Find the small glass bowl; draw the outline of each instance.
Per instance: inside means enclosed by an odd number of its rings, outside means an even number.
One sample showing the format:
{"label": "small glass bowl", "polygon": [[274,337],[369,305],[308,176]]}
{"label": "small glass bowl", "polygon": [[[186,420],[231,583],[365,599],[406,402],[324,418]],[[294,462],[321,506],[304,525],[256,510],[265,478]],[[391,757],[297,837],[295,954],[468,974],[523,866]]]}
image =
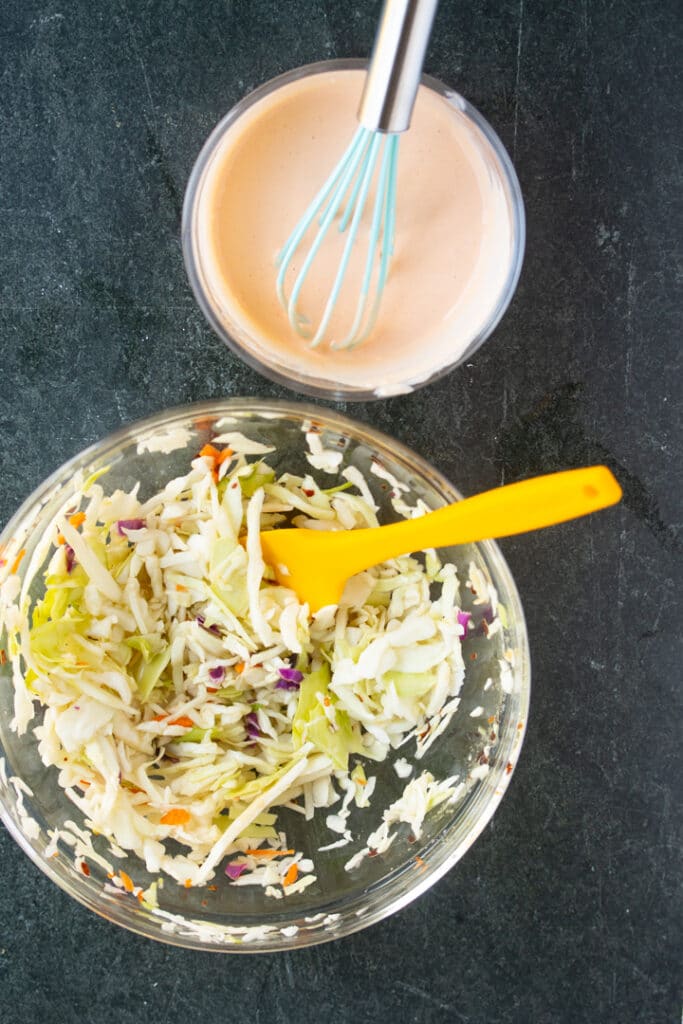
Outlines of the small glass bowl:
{"label": "small glass bowl", "polygon": [[[42,764],[32,730],[20,738],[9,728],[13,713],[13,687],[10,661],[0,663],[0,815],[11,835],[40,869],[71,896],[96,913],[139,934],[178,946],[234,952],[285,950],[330,940],[366,927],[402,908],[431,886],[463,856],[491,818],[509,784],[524,736],[530,693],[530,673],[526,629],[521,605],[511,574],[496,544],[486,542],[443,550],[441,556],[458,566],[464,607],[481,624],[487,610],[464,585],[472,561],[505,607],[501,630],[487,638],[485,624],[463,643],[466,671],[461,704],[448,729],[416,765],[441,779],[456,774],[467,785],[459,801],[428,814],[421,837],[416,842],[405,825],[389,849],[349,873],[343,867],[380,823],[383,809],[400,795],[406,783],[398,778],[391,764],[399,755],[411,759],[412,743],[371,768],[378,780],[370,808],[355,812],[350,822],[355,838],[347,847],[319,854],[318,847],[334,841],[321,812],[310,822],[291,812],[280,811],[279,822],[293,844],[314,857],[317,882],[301,893],[278,901],[266,896],[260,887],[233,887],[219,867],[214,882],[218,890],[182,887],[167,877],[158,893],[159,907],[152,911],[126,892],[112,887],[104,869],[91,860],[87,878],[74,862],[74,850],[59,840],[57,856],[51,854],[49,833],[71,819],[82,824],[80,814],[57,784],[57,769]],[[231,399],[166,411],[117,432],[70,460],[43,483],[22,506],[0,535],[6,576],[21,549],[25,551],[17,571],[22,581],[35,551],[55,513],[74,493],[74,476],[80,469],[86,477],[108,466],[100,481],[107,492],[139,483],[142,500],[188,468],[190,460],[215,433],[220,419],[252,439],[275,445],[278,451],[267,458],[277,472],[308,472],[303,426],[312,420],[320,430],[323,443],[344,453],[340,469],[353,464],[365,474],[379,508],[380,521],[396,520],[386,482],[369,471],[375,459],[408,488],[406,501],[421,499],[432,508],[462,497],[444,477],[409,449],[373,429],[332,412],[307,405],[252,399]],[[154,880],[138,857],[114,858],[102,836],[94,840],[95,849],[145,889]],[[162,441],[179,428],[186,433],[179,448],[164,454]],[[7,635],[1,626],[0,648],[7,652]],[[30,594],[39,598],[42,584],[35,581]],[[507,668],[501,681],[501,659]]]}
{"label": "small glass bowl", "polygon": [[[265,83],[238,102],[218,124],[207,139],[192,170],[185,193],[182,224],[182,245],[188,277],[198,303],[215,332],[241,359],[267,377],[298,392],[327,399],[365,401],[413,391],[439,378],[467,360],[492,333],[510,303],[520,277],[525,245],[525,221],[523,201],[517,175],[502,142],[484,117],[460,95],[436,79],[423,75],[421,83],[444,98],[452,109],[454,118],[465,121],[485,160],[489,174],[502,193],[508,212],[510,236],[507,270],[498,294],[492,296],[486,315],[474,333],[453,339],[453,358],[426,368],[426,372],[405,380],[395,380],[392,374],[393,363],[386,363],[384,372],[379,360],[373,360],[372,372],[378,383],[356,386],[328,377],[306,373],[300,366],[290,365],[266,348],[224,307],[213,293],[203,263],[201,236],[198,226],[200,205],[209,170],[226,134],[253,106],[280,88],[307,77],[327,72],[365,68],[367,63],[353,58],[320,62],[294,69]],[[379,383],[384,376],[392,381],[388,391]],[[421,339],[415,338],[415,346],[420,347]]]}

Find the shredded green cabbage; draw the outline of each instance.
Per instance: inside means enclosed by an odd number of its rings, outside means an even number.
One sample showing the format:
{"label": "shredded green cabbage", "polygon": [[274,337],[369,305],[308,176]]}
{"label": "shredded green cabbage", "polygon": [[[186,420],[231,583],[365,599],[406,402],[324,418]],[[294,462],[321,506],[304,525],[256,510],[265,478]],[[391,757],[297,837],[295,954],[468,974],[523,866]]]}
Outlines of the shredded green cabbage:
{"label": "shredded green cabbage", "polygon": [[[297,804],[309,818],[320,807],[331,807],[344,794],[341,815],[330,815],[331,827],[343,832],[350,799],[364,807],[372,790],[358,757],[380,761],[447,707],[454,712],[464,673],[457,616],[458,589],[452,566],[442,567],[432,552],[426,562],[407,556],[379,566],[352,582],[347,599],[312,616],[291,590],[277,584],[261,556],[258,530],[285,520],[334,530],[377,525],[368,484],[355,471],[340,485],[322,490],[311,476],[275,475],[263,454],[231,434],[233,452],[216,465],[209,452],[193,459],[189,471],[143,503],[136,489],[107,495],[94,475],[78,495],[83,516],[59,514],[50,528],[55,542],[41,571],[45,595],[31,608],[26,602],[5,616],[17,665],[15,729],[25,731],[39,701],[45,710],[42,723],[34,728],[43,762],[59,768],[59,783],[93,826],[121,849],[136,852],[152,872],[164,871],[182,883],[201,884],[209,879],[218,860],[263,842],[280,843],[275,807]],[[275,867],[252,864],[271,885]],[[185,848],[181,854],[168,851],[170,838]],[[299,684],[291,682],[292,665],[302,677]],[[246,823],[233,838],[234,822]]]}

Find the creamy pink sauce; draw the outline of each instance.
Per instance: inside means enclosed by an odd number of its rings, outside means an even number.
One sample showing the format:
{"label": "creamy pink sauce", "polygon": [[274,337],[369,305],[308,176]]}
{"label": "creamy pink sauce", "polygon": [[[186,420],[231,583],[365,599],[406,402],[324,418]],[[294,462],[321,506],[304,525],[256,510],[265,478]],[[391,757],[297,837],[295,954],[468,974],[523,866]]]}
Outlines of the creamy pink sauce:
{"label": "creamy pink sauce", "polygon": [[[383,395],[405,392],[458,360],[490,318],[509,274],[513,232],[507,203],[490,145],[473,124],[441,95],[421,85],[410,130],[402,135],[399,148],[395,250],[377,324],[368,339],[352,351],[335,351],[328,342],[344,337],[353,321],[366,251],[362,233],[326,340],[315,351],[293,331],[276,297],[276,258],[291,231],[347,147],[357,125],[356,114],[365,74],[359,70],[340,70],[313,75],[284,86],[253,105],[227,131],[207,165],[198,191],[195,236],[200,276],[216,312],[228,331],[262,362],[311,382],[314,378]],[[343,237],[333,229],[309,273],[299,308],[317,325],[339,261]],[[303,257],[301,249],[288,279],[288,289]]]}

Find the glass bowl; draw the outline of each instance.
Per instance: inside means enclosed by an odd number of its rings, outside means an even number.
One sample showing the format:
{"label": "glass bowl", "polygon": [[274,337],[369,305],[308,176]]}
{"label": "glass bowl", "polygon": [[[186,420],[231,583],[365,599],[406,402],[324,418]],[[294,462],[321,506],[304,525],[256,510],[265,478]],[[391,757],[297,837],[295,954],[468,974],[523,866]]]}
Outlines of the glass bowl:
{"label": "glass bowl", "polygon": [[[49,878],[89,909],[139,934],[180,946],[235,952],[281,950],[327,941],[361,929],[400,909],[432,885],[462,857],[491,818],[509,783],[522,743],[529,705],[530,673],[525,620],[512,576],[496,544],[487,542],[444,550],[441,557],[456,564],[461,582],[461,603],[481,626],[463,643],[466,668],[461,705],[446,731],[418,764],[439,779],[457,774],[465,786],[457,803],[430,812],[418,841],[404,825],[386,853],[367,858],[350,873],[344,866],[382,821],[382,811],[405,787],[391,766],[396,756],[411,757],[408,744],[371,769],[379,781],[370,807],[352,815],[353,842],[345,848],[318,853],[318,847],[332,841],[322,813],[309,822],[287,810],[279,820],[296,847],[314,855],[318,881],[303,892],[278,901],[266,896],[260,887],[233,887],[219,868],[214,891],[180,886],[167,877],[158,894],[158,909],[149,909],[127,892],[111,885],[105,870],[92,861],[86,878],[72,849],[60,840],[55,852],[49,833],[71,820],[82,824],[80,814],[57,784],[57,769],[42,765],[32,731],[19,738],[9,727],[13,714],[13,686],[9,661],[3,653],[0,666],[0,800],[2,820],[23,850]],[[328,410],[300,404],[250,399],[231,399],[165,411],[115,433],[67,462],[31,494],[0,535],[4,580],[13,570],[22,579],[51,518],[74,491],[74,476],[80,469],[87,476],[109,466],[100,482],[108,492],[140,482],[142,499],[188,468],[190,459],[214,435],[217,422],[226,418],[248,437],[277,446],[269,461],[277,471],[306,472],[304,425],[312,420],[321,431],[323,443],[343,453],[342,465],[356,465],[368,479],[383,522],[396,519],[386,481],[368,471],[374,459],[409,488],[406,500],[436,507],[462,498],[452,484],[412,451],[381,433]],[[477,569],[487,589],[494,588],[505,610],[499,631],[485,637],[487,607]],[[154,880],[135,855],[113,862],[144,889]],[[480,594],[478,598],[465,586],[473,562]],[[103,836],[94,839],[95,849],[112,859]],[[7,636],[3,625],[0,646],[6,652]]]}
{"label": "glass bowl", "polygon": [[[217,125],[204,144],[191,173],[186,190],[183,211],[182,238],[184,257],[189,280],[199,305],[216,333],[240,358],[267,377],[298,392],[329,399],[370,400],[413,391],[444,375],[471,357],[472,353],[490,336],[506,310],[518,282],[524,254],[525,222],[523,201],[517,176],[502,142],[482,115],[459,94],[434,78],[423,76],[421,84],[441,97],[449,108],[449,114],[480,160],[486,180],[491,183],[491,199],[481,216],[492,218],[493,199],[505,213],[510,238],[485,260],[488,274],[494,274],[495,287],[474,303],[471,298],[464,302],[461,321],[453,325],[446,344],[435,346],[431,337],[416,337],[400,358],[384,341],[377,352],[367,342],[367,360],[359,349],[331,357],[329,350],[317,352],[305,361],[297,356],[298,348],[277,347],[238,312],[234,303],[228,304],[215,282],[208,253],[210,244],[205,241],[207,216],[202,213],[204,197],[210,192],[211,173],[222,152],[223,143],[240,121],[247,125],[257,116],[260,104],[277,91],[309,77],[331,72],[358,71],[367,65],[361,60],[332,60],[300,67],[263,84],[237,103]],[[275,287],[275,269],[273,265],[273,291]]]}

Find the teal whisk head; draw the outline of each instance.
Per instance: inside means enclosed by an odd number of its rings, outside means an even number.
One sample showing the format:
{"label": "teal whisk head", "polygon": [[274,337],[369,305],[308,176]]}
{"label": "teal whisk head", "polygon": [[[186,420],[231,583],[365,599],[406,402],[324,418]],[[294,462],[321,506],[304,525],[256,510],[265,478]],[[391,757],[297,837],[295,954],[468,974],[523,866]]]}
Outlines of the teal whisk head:
{"label": "teal whisk head", "polygon": [[[329,337],[332,348],[352,348],[367,338],[376,322],[386,282],[394,244],[396,201],[396,182],[399,134],[382,133],[360,126],[343,156],[289,237],[278,258],[277,295],[293,330],[315,348],[330,334],[331,322],[351,263],[361,261],[363,269],[354,318],[340,338]],[[331,275],[328,296],[318,323],[312,323],[300,309],[301,294],[314,262],[329,235],[334,230],[345,235],[342,254],[335,274]],[[285,291],[286,278],[295,277],[288,296]],[[360,239],[362,223],[367,242],[364,246]],[[365,247],[365,253],[358,256],[357,249]]]}

